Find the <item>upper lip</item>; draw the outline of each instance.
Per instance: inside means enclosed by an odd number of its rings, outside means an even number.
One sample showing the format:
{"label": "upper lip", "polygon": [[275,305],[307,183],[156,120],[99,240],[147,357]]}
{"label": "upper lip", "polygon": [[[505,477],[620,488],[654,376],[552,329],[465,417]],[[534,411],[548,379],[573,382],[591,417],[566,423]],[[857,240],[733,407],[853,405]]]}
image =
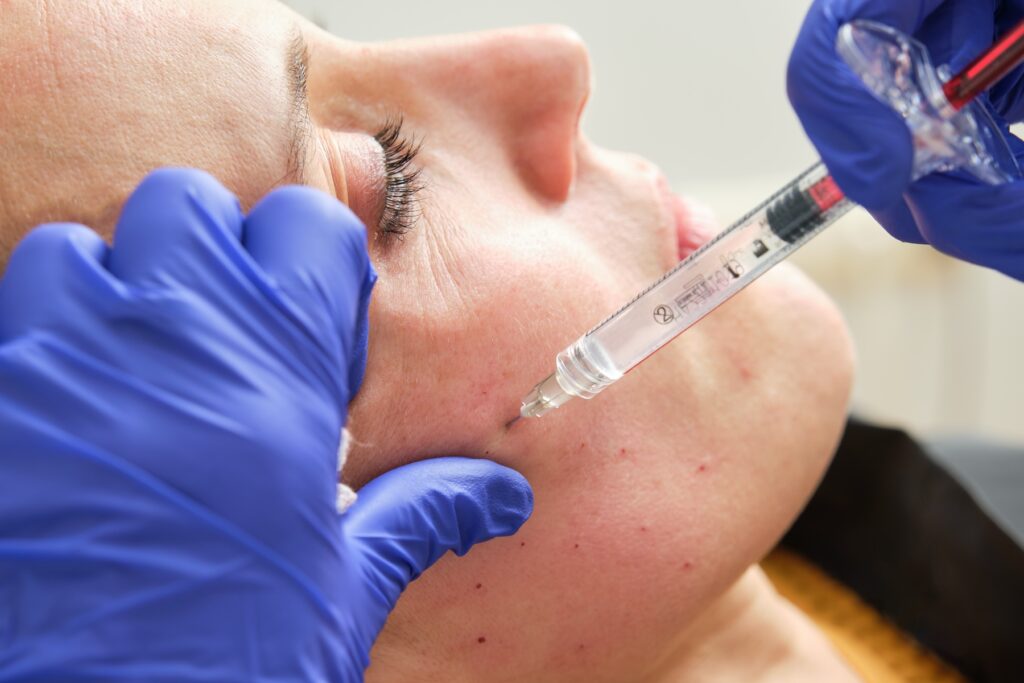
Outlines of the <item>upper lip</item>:
{"label": "upper lip", "polygon": [[584,137],[577,141],[577,168],[581,168],[585,164],[593,164],[596,158],[604,158],[599,163],[616,174],[632,175],[634,184],[638,178],[643,181],[634,186],[646,188],[649,225],[660,245],[657,256],[664,270],[667,270],[679,262],[680,231],[685,227],[677,224],[674,194],[664,173],[652,162],[638,155],[611,151],[590,145]]}

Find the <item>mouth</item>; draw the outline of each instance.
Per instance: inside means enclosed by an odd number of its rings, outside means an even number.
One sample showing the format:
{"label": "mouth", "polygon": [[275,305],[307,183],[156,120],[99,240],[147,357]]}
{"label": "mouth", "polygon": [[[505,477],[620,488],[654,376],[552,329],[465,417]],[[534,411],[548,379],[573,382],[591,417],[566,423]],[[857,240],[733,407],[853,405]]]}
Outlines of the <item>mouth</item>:
{"label": "mouth", "polygon": [[703,205],[672,192],[666,177],[659,173],[657,180],[658,192],[664,213],[669,217],[674,229],[670,232],[674,235],[675,258],[680,261],[686,258],[718,233],[719,227],[711,210]]}

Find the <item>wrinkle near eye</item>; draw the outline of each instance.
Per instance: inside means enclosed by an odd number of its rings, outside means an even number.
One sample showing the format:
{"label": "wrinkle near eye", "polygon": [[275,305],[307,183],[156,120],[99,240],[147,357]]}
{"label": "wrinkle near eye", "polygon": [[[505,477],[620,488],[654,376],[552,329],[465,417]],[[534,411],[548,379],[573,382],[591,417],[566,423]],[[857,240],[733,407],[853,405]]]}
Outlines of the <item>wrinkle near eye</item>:
{"label": "wrinkle near eye", "polygon": [[331,193],[341,201],[351,207],[345,170],[341,163],[338,152],[330,148],[336,144],[322,132],[317,137],[318,145],[325,160],[327,171],[327,179],[330,185]]}
{"label": "wrinkle near eye", "polygon": [[450,311],[457,307],[463,310],[466,315],[472,315],[476,312],[460,284],[467,281],[465,254],[473,253],[472,245],[456,243],[463,240],[462,234],[453,218],[437,212],[432,221],[440,223],[437,227],[428,231],[429,235],[422,240],[428,251],[426,262],[433,286]]}

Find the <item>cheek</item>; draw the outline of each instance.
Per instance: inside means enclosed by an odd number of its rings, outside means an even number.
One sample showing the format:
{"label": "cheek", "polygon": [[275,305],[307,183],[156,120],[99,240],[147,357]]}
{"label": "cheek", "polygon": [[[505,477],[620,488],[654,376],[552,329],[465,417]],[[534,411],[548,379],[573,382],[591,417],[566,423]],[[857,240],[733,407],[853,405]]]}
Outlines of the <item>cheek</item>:
{"label": "cheek", "polygon": [[370,350],[364,386],[352,407],[352,428],[358,440],[374,442],[374,449],[354,450],[346,477],[355,484],[410,460],[439,455],[488,456],[514,465],[513,452],[497,443],[506,423],[517,414],[522,396],[553,369],[555,355],[608,312],[631,286],[611,271],[601,252],[562,227],[533,224],[500,234],[439,240],[421,235],[398,246],[411,252],[402,256],[403,269],[395,263],[382,264],[370,311]]}

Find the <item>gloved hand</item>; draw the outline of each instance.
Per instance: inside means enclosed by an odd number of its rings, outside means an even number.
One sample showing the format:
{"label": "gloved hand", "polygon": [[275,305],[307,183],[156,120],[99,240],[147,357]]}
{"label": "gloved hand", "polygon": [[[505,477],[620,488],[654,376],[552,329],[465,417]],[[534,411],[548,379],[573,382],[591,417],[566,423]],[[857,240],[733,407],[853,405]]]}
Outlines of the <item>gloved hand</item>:
{"label": "gloved hand", "polygon": [[474,543],[514,532],[532,512],[532,493],[522,476],[488,461],[450,458],[421,462],[392,471],[364,487],[353,509],[340,517],[335,506],[339,440],[349,401],[360,385],[365,364],[367,305],[375,275],[368,260],[364,227],[342,204],[306,187],[277,189],[243,217],[235,198],[207,174],[187,170],[163,170],[148,176],[126,203],[110,250],[95,233],[75,224],[39,227],[18,247],[0,284],[0,681],[361,681],[371,645],[403,588],[449,549],[463,555]]}
{"label": "gloved hand", "polygon": [[[834,51],[838,28],[855,19],[873,19],[914,36],[928,47],[935,65],[948,64],[955,74],[1024,16],[1024,0],[815,0],[799,33],[788,67],[788,95],[805,129],[840,188],[852,200],[866,207],[893,236],[905,241],[930,244],[955,257],[993,268],[1024,281],[1024,180],[1001,186],[988,186],[962,173],[932,174],[910,185],[913,140],[905,124],[890,108],[875,99]],[[1024,119],[1024,67],[1019,67],[989,91],[988,99],[997,114],[1010,123]],[[1012,150],[1020,161],[1024,156],[1024,143],[1008,134]]]}

